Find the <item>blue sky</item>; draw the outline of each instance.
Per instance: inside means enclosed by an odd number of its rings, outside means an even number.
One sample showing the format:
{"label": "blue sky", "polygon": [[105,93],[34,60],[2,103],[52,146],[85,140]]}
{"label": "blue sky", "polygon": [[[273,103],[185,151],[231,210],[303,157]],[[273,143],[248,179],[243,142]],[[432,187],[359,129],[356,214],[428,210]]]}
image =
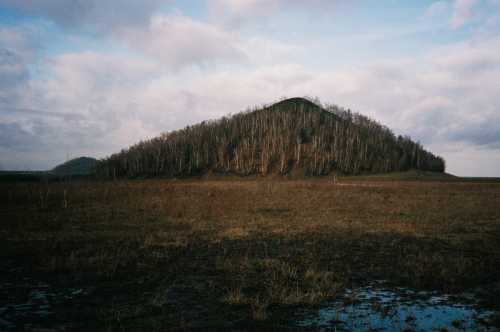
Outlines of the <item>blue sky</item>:
{"label": "blue sky", "polygon": [[400,134],[407,134],[447,160],[448,172],[459,175],[480,176],[500,176],[500,35],[500,0],[383,1],[299,0],[119,0],[100,1],[96,0],[3,0],[0,4],[0,169],[49,169],[69,157],[86,156],[103,157],[141,140],[197,122],[244,110],[248,107],[270,103],[284,96],[310,96],[354,110],[378,120]]}

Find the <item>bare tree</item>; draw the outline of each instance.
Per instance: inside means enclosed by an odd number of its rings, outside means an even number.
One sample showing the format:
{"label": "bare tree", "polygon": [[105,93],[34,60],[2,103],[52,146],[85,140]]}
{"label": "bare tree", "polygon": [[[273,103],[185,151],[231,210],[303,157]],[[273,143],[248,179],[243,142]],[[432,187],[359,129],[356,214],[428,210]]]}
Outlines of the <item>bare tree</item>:
{"label": "bare tree", "polygon": [[423,149],[419,143],[412,141],[409,137],[395,136],[390,129],[367,117],[332,105],[319,105],[303,98],[292,98],[270,105],[240,113],[214,121],[208,121],[176,131],[163,134],[159,137],[142,142],[100,161],[97,167],[98,175],[109,178],[118,177],[149,177],[158,176],[171,177],[197,175],[209,171],[231,173],[244,175],[277,173],[286,174],[297,168],[310,175],[325,175],[335,171],[345,174],[376,173],[407,170],[411,168],[441,172],[445,170],[444,160]]}

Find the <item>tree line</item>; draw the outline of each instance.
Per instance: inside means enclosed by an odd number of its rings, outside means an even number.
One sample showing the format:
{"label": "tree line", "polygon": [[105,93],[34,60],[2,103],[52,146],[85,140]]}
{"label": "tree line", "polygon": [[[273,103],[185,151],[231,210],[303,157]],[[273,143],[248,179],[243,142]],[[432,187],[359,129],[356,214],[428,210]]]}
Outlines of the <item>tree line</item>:
{"label": "tree line", "polygon": [[98,162],[96,169],[97,175],[105,178],[128,177],[176,177],[198,175],[208,172],[230,173],[243,175],[258,174],[288,174],[297,171],[305,175],[326,175],[333,172],[347,174],[381,173],[414,169],[444,172],[445,164],[443,159],[427,151],[417,142],[412,141],[410,137],[396,136],[390,129],[367,117],[333,105],[325,105],[302,98],[292,98],[267,106],[215,120],[203,122],[183,129],[162,134],[158,137],[138,143],[120,152]]}

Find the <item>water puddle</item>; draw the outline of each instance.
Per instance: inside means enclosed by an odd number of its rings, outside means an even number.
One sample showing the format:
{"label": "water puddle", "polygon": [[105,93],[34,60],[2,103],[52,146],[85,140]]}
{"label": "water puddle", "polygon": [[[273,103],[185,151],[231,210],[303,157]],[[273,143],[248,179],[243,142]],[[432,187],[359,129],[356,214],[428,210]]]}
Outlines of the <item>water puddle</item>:
{"label": "water puddle", "polygon": [[302,313],[302,319],[298,322],[298,326],[312,328],[322,331],[440,331],[500,331],[489,323],[497,313],[479,308],[474,302],[472,295],[464,294],[460,297],[444,295],[427,292],[417,292],[406,289],[389,290],[377,285],[370,286],[347,291],[342,297],[316,312]]}
{"label": "water puddle", "polygon": [[0,331],[17,331],[21,330],[26,331],[66,331],[64,324],[58,324],[54,310],[56,306],[63,306],[68,304],[75,298],[85,294],[82,289],[53,289],[47,284],[40,282],[34,282],[27,278],[21,282],[11,283],[7,282],[0,284],[0,294],[2,298],[0,305]]}

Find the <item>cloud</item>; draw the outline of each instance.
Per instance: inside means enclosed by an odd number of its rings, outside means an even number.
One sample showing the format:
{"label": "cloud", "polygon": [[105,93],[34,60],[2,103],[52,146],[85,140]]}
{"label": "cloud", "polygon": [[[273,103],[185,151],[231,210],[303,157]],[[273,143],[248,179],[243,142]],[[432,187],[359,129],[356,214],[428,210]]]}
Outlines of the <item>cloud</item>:
{"label": "cloud", "polygon": [[314,12],[316,16],[321,13],[334,13],[337,8],[351,6],[358,1],[338,0],[311,0],[307,1],[299,0],[208,0],[209,6],[213,21],[231,26],[240,26],[252,20],[266,18],[276,14],[284,10],[300,10],[303,12]]}
{"label": "cloud", "polygon": [[478,0],[455,0],[453,4],[453,11],[452,16],[450,20],[450,25],[454,30],[461,27],[473,20],[475,15],[474,11],[475,7],[479,2]]}
{"label": "cloud", "polygon": [[20,150],[32,147],[34,142],[37,142],[37,139],[34,134],[28,131],[23,129],[18,123],[0,123],[0,147],[5,148],[9,148],[16,147],[16,150]]}
{"label": "cloud", "polygon": [[274,63],[282,63],[300,55],[303,50],[300,46],[259,36],[244,36],[238,31],[233,31],[227,27],[195,20],[179,13],[170,15],[154,15],[148,27],[122,29],[116,38],[125,42],[128,47],[157,61],[167,70],[178,72],[187,67],[191,68],[195,67],[205,69],[209,69],[218,65],[241,65],[245,66],[258,65],[266,65]]}
{"label": "cloud", "polygon": [[482,11],[485,8],[495,8],[495,0],[489,0],[487,4],[483,3],[479,0],[452,0],[448,1],[444,0],[440,0],[432,3],[427,9],[424,15],[424,18],[446,20],[449,27],[453,29],[458,29],[470,23],[481,16],[490,16],[489,14],[485,15]]}
{"label": "cloud", "polygon": [[[46,69],[51,75],[31,80],[19,88],[22,93],[17,100],[9,99],[9,104],[0,106],[0,122],[5,137],[2,136],[2,148],[5,152],[0,158],[0,162],[7,166],[12,164],[12,159],[29,160],[29,154],[46,153],[46,158],[34,158],[30,168],[51,168],[58,162],[64,160],[66,152],[100,156],[132,143],[126,137],[138,138],[147,136],[147,132],[133,125],[142,106],[134,103],[134,97],[157,70],[156,64],[130,58],[89,52],[66,54],[51,59],[45,63]],[[133,134],[125,132],[124,127],[129,130],[133,130]]]}
{"label": "cloud", "polygon": [[[392,128],[399,134],[409,134],[439,152],[458,158],[456,153],[443,148],[457,143],[476,150],[497,149],[500,145],[500,118],[498,107],[500,100],[497,89],[500,84],[500,63],[490,56],[500,51],[500,41],[493,38],[479,41],[459,43],[434,50],[421,57],[378,62],[361,67],[317,71],[293,62],[256,66],[243,66],[220,68],[216,71],[185,71],[173,73],[162,70],[162,65],[145,59],[88,52],[60,55],[47,62],[51,77],[30,82],[17,109],[0,118],[11,140],[5,140],[2,150],[12,149],[0,159],[1,164],[8,165],[4,156],[15,156],[21,160],[27,160],[31,150],[42,151],[52,156],[52,164],[34,157],[33,163],[48,168],[54,166],[54,160],[63,161],[67,151],[101,157],[146,138],[152,137],[164,131],[177,129],[201,121],[244,110],[249,106],[272,102],[282,96],[319,96],[322,100],[345,106],[373,117]],[[452,172],[460,172],[450,162]]]}
{"label": "cloud", "polygon": [[[500,144],[500,112],[498,108],[500,97],[495,91],[500,84],[500,62],[493,55],[500,51],[499,39],[492,39],[479,42],[463,43],[431,52],[422,58],[409,59],[406,63],[376,64],[357,71],[345,72],[342,77],[348,77],[350,89],[340,88],[336,94],[341,104],[353,105],[355,109],[365,110],[401,133],[410,133],[427,144],[438,141],[443,142],[459,141],[474,145],[493,146]],[[335,85],[343,85],[342,80],[338,80]]]}
{"label": "cloud", "polygon": [[[275,62],[297,49],[286,44],[270,40],[260,36],[242,38],[239,32],[216,20],[205,22],[191,18],[177,10],[172,14],[165,14],[161,11],[167,4],[174,5],[175,1],[148,0],[144,1],[127,0],[119,1],[76,0],[68,2],[63,0],[19,1],[7,0],[2,6],[40,17],[44,17],[75,33],[91,30],[97,33],[96,37],[115,45],[124,45],[133,52],[151,57],[160,62],[168,69],[176,71],[193,66],[209,67],[218,64],[248,64],[262,60],[266,63]],[[231,17],[242,14],[257,15],[274,12],[280,7],[287,5],[295,7],[304,5],[302,1],[294,0],[287,2],[280,0],[263,1],[259,0],[210,0],[209,6],[219,14],[228,13]],[[323,6],[330,8],[333,3],[342,3],[347,1],[337,1],[313,0],[307,5],[313,8]]]}
{"label": "cloud", "polygon": [[16,89],[22,83],[28,79],[28,70],[26,62],[24,62],[21,55],[9,49],[0,49],[0,103],[15,97]]}
{"label": "cloud", "polygon": [[135,26],[147,24],[152,13],[163,5],[170,3],[170,1],[158,0],[108,0],[104,1],[96,0],[39,0],[35,1],[25,0],[4,0],[1,6],[17,10],[35,16],[45,17],[65,28],[75,28],[83,26],[93,28],[100,31],[108,31],[120,26]]}
{"label": "cloud", "polygon": [[[62,17],[58,7],[84,5],[88,2],[63,3],[57,1],[21,2],[15,8],[33,13],[37,11],[68,28],[90,26],[107,31],[105,42],[123,43],[128,49],[115,53],[104,50],[66,52],[42,56],[36,30],[28,28],[0,28],[0,162],[4,168],[25,167],[42,169],[49,168],[66,159],[66,154],[103,157],[141,140],[155,136],[164,131],[179,129],[186,125],[244,110],[249,106],[272,102],[283,96],[318,96],[324,101],[348,107],[377,119],[400,134],[408,134],[453,161],[448,163],[456,173],[472,171],[457,164],[465,156],[455,149],[462,149],[487,164],[487,151],[498,151],[500,146],[500,97],[497,90],[500,85],[500,39],[491,15],[491,22],[482,26],[487,31],[465,41],[452,43],[403,58],[392,57],[384,61],[370,59],[361,65],[343,66],[314,65],[320,54],[338,56],[334,43],[320,43],[311,51],[307,43],[299,45],[273,39],[257,30],[236,29],[211,19],[203,21],[181,14],[161,14],[148,7],[131,18],[122,12],[105,27],[106,14],[93,13],[98,7],[116,5],[115,1],[100,5],[92,0],[75,21]],[[304,9],[305,2],[277,0],[264,1],[252,0],[245,1],[215,0],[210,4],[219,4],[222,15],[244,20],[279,13],[283,8]],[[428,14],[436,17],[447,12],[462,15],[461,24],[465,24],[474,18],[475,5],[456,2],[453,8],[441,0],[428,9]],[[329,6],[343,5],[341,1],[318,1],[306,2],[316,10]],[[44,75],[31,75],[35,63]]]}
{"label": "cloud", "polygon": [[152,18],[148,27],[144,28],[127,28],[122,30],[119,37],[131,47],[139,50],[157,59],[171,68],[180,68],[187,65],[206,65],[220,62],[245,61],[245,55],[237,46],[239,36],[235,34],[207,23],[200,22],[179,14],[173,15],[156,15]]}
{"label": "cloud", "polygon": [[[228,87],[218,86],[222,90],[214,91],[208,84],[206,66],[223,62],[226,69],[228,63],[243,64],[240,69],[267,62],[273,63],[286,56],[291,48],[287,45],[259,37],[244,39],[219,27],[176,14],[170,16],[156,15],[147,27],[132,27],[121,31],[120,38],[147,55],[113,54],[91,51],[68,53],[42,58],[30,41],[29,34],[16,29],[0,30],[4,47],[0,53],[0,94],[3,98],[0,102],[0,123],[6,138],[2,137],[0,161],[7,168],[26,167],[39,169],[50,168],[66,158],[66,152],[102,157],[147,137],[152,137],[166,130],[177,129],[191,123],[233,112],[232,103],[222,107],[223,99],[215,96]],[[44,74],[31,77],[29,66],[38,62]],[[192,70],[178,70],[185,67],[193,67]]]}
{"label": "cloud", "polygon": [[253,16],[265,16],[276,11],[281,4],[281,0],[211,0],[209,3],[212,14],[219,18],[224,17],[230,17],[234,20],[241,20],[250,15]]}
{"label": "cloud", "polygon": [[272,13],[277,10],[287,6],[293,6],[306,7],[310,9],[321,8],[331,8],[331,6],[337,6],[349,3],[353,1],[341,0],[310,0],[306,2],[299,0],[209,0],[213,10],[226,11],[237,14],[239,13],[256,14],[266,15]]}
{"label": "cloud", "polygon": [[30,27],[0,27],[0,108],[10,105],[22,97],[23,91],[23,87],[29,82],[30,76],[30,65],[36,63],[41,47],[37,41],[38,33],[36,30]]}
{"label": "cloud", "polygon": [[451,173],[460,176],[465,176],[498,177],[498,165],[500,165],[500,149],[496,148],[497,149],[486,148],[474,145],[461,143],[459,141],[458,143],[442,144],[430,146],[435,152],[445,156],[447,164],[451,167]]}
{"label": "cloud", "polygon": [[450,4],[446,1],[437,1],[433,3],[428,7],[424,16],[430,18],[440,17],[444,15],[447,15],[450,9]]}

